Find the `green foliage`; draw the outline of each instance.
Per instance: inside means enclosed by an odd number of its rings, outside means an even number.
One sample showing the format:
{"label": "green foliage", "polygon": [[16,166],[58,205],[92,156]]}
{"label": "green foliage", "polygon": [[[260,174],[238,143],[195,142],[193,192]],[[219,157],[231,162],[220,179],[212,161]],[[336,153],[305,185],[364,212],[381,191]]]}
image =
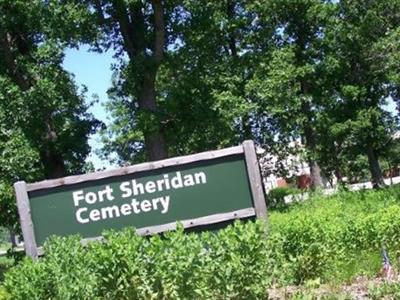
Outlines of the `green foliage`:
{"label": "green foliage", "polygon": [[[14,230],[18,227],[14,195],[12,185],[15,181],[22,180],[29,182],[82,172],[86,158],[90,150],[88,138],[99,124],[87,110],[89,106],[85,102],[85,89],[80,90],[75,84],[72,76],[62,68],[63,50],[66,44],[60,41],[62,30],[68,36],[73,35],[72,29],[79,31],[77,26],[59,28],[60,24],[55,20],[60,19],[60,7],[56,9],[54,5],[56,1],[20,1],[0,0],[0,152],[0,224]],[[74,8],[66,5],[62,21],[64,25],[73,18],[86,18],[77,12],[79,5]]]}
{"label": "green foliage", "polygon": [[15,261],[12,257],[6,256],[0,256],[0,281],[1,283],[4,279],[4,275],[9,269],[15,265]]}
{"label": "green foliage", "polygon": [[394,261],[399,255],[400,245],[399,241],[400,223],[396,217],[400,212],[399,198],[400,186],[388,190],[355,192],[343,192],[330,197],[315,196],[311,199],[304,202],[290,206],[289,211],[281,212],[272,212],[269,217],[270,223],[270,239],[275,240],[272,247],[280,249],[282,257],[278,259],[283,269],[286,263],[283,282],[292,283],[300,283],[311,279],[320,278],[325,281],[341,281],[350,279],[354,276],[362,274],[372,276],[378,273],[381,265],[380,259],[381,247],[385,245]]}
{"label": "green foliage", "polygon": [[388,282],[384,282],[379,286],[371,286],[368,291],[368,297],[373,300],[386,299],[399,299],[400,297],[400,283],[396,282],[392,282],[392,283]]}
{"label": "green foliage", "polygon": [[400,254],[400,222],[397,217],[400,213],[400,186],[385,190],[356,192],[342,192],[329,198],[315,195],[309,200],[291,205],[285,212],[271,212],[269,218],[270,225],[267,236],[264,223],[238,222],[221,231],[185,234],[183,229],[147,238],[139,237],[131,230],[104,233],[104,242],[93,242],[83,247],[79,242],[79,237],[53,238],[45,244],[45,255],[37,263],[27,259],[6,274],[4,286],[14,299],[246,299],[261,299],[266,297],[266,288],[274,283],[281,285],[290,284],[330,282],[340,283],[361,275],[375,277],[381,267],[381,246],[386,247],[393,262]]}
{"label": "green foliage", "polygon": [[398,268],[395,261],[400,255],[400,222],[398,218],[400,211],[400,186],[385,190],[356,192],[341,192],[335,196],[325,197],[316,194],[309,200],[291,205],[285,212],[271,211],[267,236],[264,223],[240,222],[216,232],[184,233],[183,229],[147,238],[137,236],[133,230],[104,233],[104,242],[93,242],[83,247],[79,242],[79,237],[53,238],[45,244],[45,255],[37,263],[27,259],[7,273],[3,285],[14,299],[247,299],[263,299],[266,295],[266,289],[272,285],[305,284],[310,287],[325,282],[339,284],[361,275],[374,278],[382,267],[381,246],[386,247],[394,267]]}
{"label": "green foliage", "polygon": [[118,233],[110,232],[105,234],[103,243],[94,242],[84,247],[79,242],[79,237],[63,238],[54,238],[45,245],[46,255],[37,262],[27,259],[7,274],[4,285],[14,299],[186,299],[261,299],[266,297],[266,289],[271,280],[270,265],[264,223],[238,223],[216,233],[212,232],[185,234],[181,228],[174,232],[169,232],[162,236],[158,235],[148,238],[139,237],[131,229]]}
{"label": "green foliage", "polygon": [[1,286],[0,287],[0,300],[10,300],[12,299],[9,293]]}
{"label": "green foliage", "polygon": [[292,195],[296,195],[300,193],[301,193],[301,191],[295,188],[289,187],[279,187],[271,190],[266,197],[267,201],[267,205],[270,207],[281,207],[285,205],[284,198],[287,196]]}

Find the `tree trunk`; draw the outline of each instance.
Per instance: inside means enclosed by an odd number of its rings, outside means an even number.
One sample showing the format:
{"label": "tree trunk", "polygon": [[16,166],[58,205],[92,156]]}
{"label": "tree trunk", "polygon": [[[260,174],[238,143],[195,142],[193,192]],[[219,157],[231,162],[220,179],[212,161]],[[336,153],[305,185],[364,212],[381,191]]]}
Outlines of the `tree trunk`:
{"label": "tree trunk", "polygon": [[253,138],[251,125],[250,122],[250,118],[248,114],[246,113],[245,113],[242,118],[242,129],[241,127],[242,133],[241,131],[242,142]]}
{"label": "tree trunk", "polygon": [[[237,59],[238,57],[238,53],[236,45],[236,40],[235,33],[234,31],[230,31],[228,34],[229,38],[228,42],[230,51],[232,51],[230,53],[234,59]],[[234,1],[230,0],[228,0],[227,3],[227,16],[229,21],[231,21],[234,19],[235,13],[235,8],[236,4]]]}
{"label": "tree trunk", "polygon": [[[121,0],[113,0],[114,13],[113,14],[114,19],[118,22],[124,43],[124,47],[131,61],[142,61],[143,65],[143,73],[138,81],[139,89],[137,93],[139,109],[146,112],[154,115],[156,120],[158,111],[156,99],[156,87],[155,89],[157,71],[164,58],[165,34],[165,29],[163,5],[162,0],[151,0],[154,16],[154,41],[152,45],[153,54],[148,56],[147,51],[146,35],[152,34],[148,31],[143,14],[143,5],[140,1],[134,2],[127,7],[125,2]],[[163,159],[168,157],[167,145],[165,137],[162,131],[162,125],[159,120],[157,124],[152,124],[149,129],[146,128],[144,134],[146,151],[149,160],[153,161]]]}
{"label": "tree trunk", "polygon": [[[315,159],[309,158],[308,162],[309,164],[310,170],[311,184],[311,188],[314,189],[323,187],[323,181],[322,176],[321,169],[318,163]],[[305,127],[305,135],[306,145],[307,149],[313,153],[314,153],[316,147],[314,130],[307,124]]]}
{"label": "tree trunk", "polygon": [[11,246],[13,249],[17,247],[17,238],[14,230],[13,229],[9,229],[10,238]]}
{"label": "tree trunk", "polygon": [[323,183],[321,172],[321,170],[318,164],[315,160],[309,160],[310,170],[311,182],[311,186],[313,189],[323,187],[324,184]]}
{"label": "tree trunk", "polygon": [[341,170],[338,164],[336,164],[335,167],[335,176],[337,180],[337,183],[340,183],[338,184],[342,183],[342,178],[343,178]]}
{"label": "tree trunk", "polygon": [[390,163],[388,164],[389,168],[390,183],[390,185],[393,185],[393,173],[394,169],[391,165]]}
{"label": "tree trunk", "polygon": [[[313,154],[315,153],[316,145],[315,131],[312,127],[309,104],[308,102],[303,102],[302,107],[303,113],[307,116],[308,122],[304,126],[304,132],[306,144],[307,149]],[[309,158],[308,162],[310,167],[311,187],[313,189],[320,188],[324,186],[320,167],[318,163],[313,158]]]}
{"label": "tree trunk", "polygon": [[[168,157],[167,146],[164,136],[162,132],[161,124],[157,124],[157,129],[152,131],[144,132],[146,150],[149,160],[153,161],[163,159]],[[143,84],[141,88],[141,92],[139,98],[139,108],[145,111],[155,114],[157,113],[156,97],[155,86],[155,72],[145,71],[144,77]]]}
{"label": "tree trunk", "polygon": [[63,160],[60,155],[55,154],[55,151],[50,149],[46,147],[46,149],[40,153],[40,155],[41,161],[44,167],[44,174],[46,179],[53,179],[62,177],[66,175],[66,168]]}
{"label": "tree trunk", "polygon": [[367,153],[370,171],[371,172],[372,182],[374,188],[380,188],[385,186],[384,179],[378,158],[374,149],[370,146],[368,146],[367,149]]}

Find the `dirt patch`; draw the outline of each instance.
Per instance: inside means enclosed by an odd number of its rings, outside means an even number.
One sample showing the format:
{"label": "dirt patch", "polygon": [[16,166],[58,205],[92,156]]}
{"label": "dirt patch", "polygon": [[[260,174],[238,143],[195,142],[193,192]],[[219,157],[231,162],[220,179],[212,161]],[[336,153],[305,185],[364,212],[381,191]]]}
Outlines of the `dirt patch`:
{"label": "dirt patch", "polygon": [[[339,286],[331,286],[327,284],[319,285],[317,281],[309,283],[305,286],[296,286],[274,287],[269,290],[269,299],[273,300],[284,299],[310,299],[314,300],[325,299],[348,299],[361,300],[374,299],[371,296],[371,291],[378,289],[385,284],[400,284],[399,277],[395,280],[389,281],[380,278],[372,279],[363,277],[359,277],[352,283]],[[388,297],[384,297],[381,299],[396,299],[388,295]]]}

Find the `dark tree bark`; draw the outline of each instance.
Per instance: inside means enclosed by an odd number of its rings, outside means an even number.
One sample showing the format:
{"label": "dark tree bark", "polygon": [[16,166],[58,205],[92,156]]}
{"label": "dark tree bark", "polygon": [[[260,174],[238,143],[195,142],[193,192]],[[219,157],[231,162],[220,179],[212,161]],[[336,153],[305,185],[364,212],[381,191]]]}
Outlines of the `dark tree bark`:
{"label": "dark tree bark", "polygon": [[[228,34],[228,42],[231,55],[236,59],[238,56],[236,44],[236,40],[235,33],[231,31]],[[228,20],[233,20],[235,15],[235,8],[236,4],[234,1],[230,0],[228,0],[227,3],[227,14]]]}
{"label": "dark tree bark", "polygon": [[[155,114],[157,113],[156,98],[155,83],[155,79],[156,73],[149,71],[145,71],[143,83],[141,90],[141,93],[139,97],[139,107],[144,110]],[[157,131],[149,132],[145,132],[145,141],[147,153],[150,160],[159,160],[168,157],[167,147],[164,135],[161,133],[161,128]]]}
{"label": "dark tree bark", "polygon": [[[309,157],[308,163],[310,168],[311,186],[312,189],[323,187],[323,183],[321,171],[319,164],[314,159],[310,158]],[[315,134],[315,133],[311,126],[310,122],[309,124],[306,124],[304,129],[306,144],[307,149],[309,149],[313,153],[316,147]]]}
{"label": "dark tree bark", "polygon": [[311,182],[311,186],[313,189],[323,187],[324,184],[323,183],[321,172],[321,170],[318,164],[315,160],[309,160],[310,172]]}
{"label": "dark tree bark", "polygon": [[50,148],[46,148],[45,150],[40,153],[41,163],[42,161],[43,167],[44,165],[45,178],[50,179],[58,178],[62,177],[66,175],[66,170],[64,162],[60,155],[56,155],[54,150],[53,152]]}
{"label": "dark tree bark", "polygon": [[[305,141],[305,145],[308,150],[314,155],[317,145],[316,138],[316,134],[313,125],[313,114],[311,104],[307,99],[302,99],[301,106],[301,112],[306,119],[306,123],[302,124]],[[302,65],[307,62],[307,58],[304,53],[307,47],[306,48],[307,31],[305,25],[301,24],[298,29],[297,38],[295,42],[296,46],[295,52],[295,56],[298,64]],[[311,185],[312,189],[323,187],[323,182],[322,177],[321,170],[317,161],[310,156],[308,161],[310,169]],[[300,95],[304,98],[308,97],[312,97],[312,83],[309,78],[300,78]]]}
{"label": "dark tree bark", "polygon": [[[306,148],[312,153],[314,153],[317,146],[316,142],[315,131],[312,127],[312,121],[310,105],[307,101],[302,103],[302,110],[303,114],[307,117],[307,123],[303,125],[304,135]],[[323,181],[322,176],[321,169],[318,163],[315,159],[309,158],[308,162],[310,167],[311,187],[313,189],[323,187]]]}
{"label": "dark tree bark", "polygon": [[[165,32],[163,5],[161,0],[151,0],[154,16],[154,42],[150,47],[153,54],[148,54],[146,43],[146,35],[148,34],[143,14],[142,5],[139,1],[127,8],[123,0],[113,0],[114,12],[114,19],[118,22],[123,40],[125,49],[131,61],[143,61],[143,73],[138,83],[138,87],[137,96],[139,109],[148,113],[155,115],[157,120],[158,109],[156,99],[156,77],[158,69],[164,58]],[[155,127],[152,126],[152,130],[145,130],[144,135],[146,151],[149,160],[159,160],[168,157],[167,145],[165,137],[163,133],[162,125],[159,120]]]}
{"label": "dark tree bark", "polygon": [[337,182],[340,183],[342,183],[342,180],[343,176],[339,165],[337,163],[335,166],[335,171],[334,171],[336,179],[337,177]]}
{"label": "dark tree bark", "polygon": [[367,149],[367,153],[370,171],[372,179],[372,183],[374,188],[380,188],[385,186],[384,179],[377,155],[374,149],[370,146],[368,146]]}
{"label": "dark tree bark", "polygon": [[1,53],[3,57],[7,73],[8,76],[24,91],[28,90],[31,86],[27,78],[23,74],[16,64],[15,61],[15,57],[13,53],[13,46],[13,38],[10,33],[5,32],[1,32],[0,37],[1,41],[0,46]]}
{"label": "dark tree bark", "polygon": [[44,139],[44,144],[46,145],[40,153],[41,160],[44,167],[45,177],[48,178],[59,178],[65,176],[67,172],[63,157],[55,147],[56,142],[58,138],[53,126],[52,120],[49,115],[45,122],[46,126],[46,133]]}

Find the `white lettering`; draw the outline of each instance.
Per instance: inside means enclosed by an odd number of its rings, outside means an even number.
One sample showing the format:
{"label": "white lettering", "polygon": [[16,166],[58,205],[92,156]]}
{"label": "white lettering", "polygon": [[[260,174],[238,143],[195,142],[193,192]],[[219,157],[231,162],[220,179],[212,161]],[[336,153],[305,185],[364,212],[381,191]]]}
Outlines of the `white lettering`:
{"label": "white lettering", "polygon": [[171,186],[176,189],[184,187],[183,186],[183,184],[181,174],[180,172],[177,172],[175,178],[174,176],[171,180]]}
{"label": "white lettering", "polygon": [[114,200],[114,198],[112,194],[113,193],[113,189],[108,185],[107,185],[104,190],[102,190],[98,192],[99,202],[103,202],[104,200],[104,196],[106,196],[106,199],[110,201]]}
{"label": "white lettering", "polygon": [[131,203],[131,205],[133,209],[135,214],[141,213],[140,212],[140,211],[138,207],[140,203],[141,202],[139,202],[135,199],[133,199]]}
{"label": "white lettering", "polygon": [[85,196],[85,200],[88,204],[92,204],[96,203],[97,199],[97,197],[95,193],[93,192],[88,192]]}
{"label": "white lettering", "polygon": [[148,200],[143,200],[140,204],[140,206],[143,212],[148,212],[152,209],[152,205],[150,201]]}
{"label": "white lettering", "polygon": [[161,180],[157,180],[157,187],[158,191],[162,191],[163,189],[162,185],[164,184],[164,180],[162,178]]}
{"label": "white lettering", "polygon": [[167,190],[171,189],[170,188],[170,185],[169,178],[168,174],[164,174],[164,177],[163,175],[165,184]]}
{"label": "white lettering", "polygon": [[149,193],[154,193],[156,190],[156,186],[154,182],[152,181],[148,181],[145,186],[146,192]]}
{"label": "white lettering", "polygon": [[123,182],[120,186],[120,190],[124,193],[120,196],[123,198],[126,198],[131,196],[132,195],[132,191],[129,187],[131,183],[129,182]]}
{"label": "white lettering", "polygon": [[204,172],[198,172],[200,173],[195,173],[194,175],[196,184],[206,184],[206,176]]}
{"label": "white lettering", "polygon": [[157,210],[158,208],[158,203],[160,200],[160,198],[154,198],[156,199],[152,199],[152,202],[153,210]]}
{"label": "white lettering", "polygon": [[73,192],[73,198],[74,204],[75,206],[79,206],[79,201],[84,200],[83,191],[81,190],[79,191],[77,191]]}
{"label": "white lettering", "polygon": [[123,204],[120,209],[121,210],[121,214],[125,216],[128,215],[130,215],[132,210],[132,209],[131,205],[127,204]]}
{"label": "white lettering", "polygon": [[170,198],[171,197],[168,196],[164,197],[158,198],[160,201],[163,208],[161,212],[163,214],[167,213],[169,208],[169,202]]}
{"label": "white lettering", "polygon": [[100,211],[96,209],[93,209],[89,214],[89,218],[93,221],[99,221],[100,219]]}
{"label": "white lettering", "polygon": [[193,178],[194,177],[190,174],[186,175],[184,177],[184,186],[191,186],[195,185]]}
{"label": "white lettering", "polygon": [[143,184],[139,183],[136,182],[136,180],[132,180],[132,187],[133,195],[135,196],[139,194],[143,194],[144,193],[144,189]]}
{"label": "white lettering", "polygon": [[78,222],[84,224],[89,222],[89,220],[90,219],[86,218],[85,219],[81,217],[81,213],[87,211],[87,208],[86,208],[82,207],[84,208],[79,208],[76,212],[76,218]]}
{"label": "white lettering", "polygon": [[120,216],[120,212],[118,206],[114,205],[115,206],[106,207],[101,209],[101,211],[102,219],[106,219],[111,218],[118,217]]}

